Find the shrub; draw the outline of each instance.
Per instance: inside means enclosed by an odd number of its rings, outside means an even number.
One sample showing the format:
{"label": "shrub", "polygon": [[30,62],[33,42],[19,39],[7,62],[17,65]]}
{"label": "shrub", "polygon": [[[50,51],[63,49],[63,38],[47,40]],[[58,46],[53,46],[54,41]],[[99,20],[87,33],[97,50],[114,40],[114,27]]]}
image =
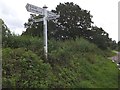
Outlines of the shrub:
{"label": "shrub", "polygon": [[7,87],[8,89],[8,87],[17,88],[40,88],[40,87],[42,88],[50,86],[50,85],[52,82],[54,78],[53,77],[53,76],[50,65],[46,63],[42,63],[44,62],[35,54],[31,51],[29,50],[27,51],[23,48],[19,48],[15,49],[5,48],[7,49],[3,49],[3,64],[2,62],[3,66],[3,88]]}
{"label": "shrub", "polygon": [[118,87],[116,78],[118,77],[117,72],[118,71],[116,66],[104,56],[108,55],[107,51],[100,50],[98,47],[93,44],[89,42],[82,38],[80,39],[64,41],[64,42],[60,41],[60,42],[52,40],[49,40],[48,45],[48,51],[49,55],[48,60],[45,64],[41,58],[43,54],[43,52],[41,52],[42,48],[41,40],[34,38],[30,37],[30,38],[21,39],[20,39],[22,43],[25,39],[27,39],[26,42],[29,42],[28,46],[24,46],[27,44],[23,44],[23,48],[21,48],[22,46],[19,46],[20,48],[4,48],[3,51],[3,87],[16,87],[29,88],[27,87],[36,88],[44,88],[48,87],[53,88],[95,88],[102,87],[106,88],[111,87]]}

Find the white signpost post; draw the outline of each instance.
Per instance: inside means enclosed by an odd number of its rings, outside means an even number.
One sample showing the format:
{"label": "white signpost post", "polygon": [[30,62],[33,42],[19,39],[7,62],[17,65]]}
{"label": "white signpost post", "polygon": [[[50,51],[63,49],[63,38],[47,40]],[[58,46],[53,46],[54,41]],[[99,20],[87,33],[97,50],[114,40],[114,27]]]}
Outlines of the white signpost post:
{"label": "white signpost post", "polygon": [[35,22],[39,22],[43,21],[44,29],[44,33],[43,31],[44,37],[44,53],[47,60],[48,55],[47,57],[48,50],[47,47],[47,20],[52,20],[60,17],[58,16],[60,15],[56,15],[55,13],[45,10],[48,8],[45,6],[42,8],[29,4],[26,5],[26,9],[29,13],[30,12],[37,14],[43,15],[43,18],[37,19],[33,21]]}

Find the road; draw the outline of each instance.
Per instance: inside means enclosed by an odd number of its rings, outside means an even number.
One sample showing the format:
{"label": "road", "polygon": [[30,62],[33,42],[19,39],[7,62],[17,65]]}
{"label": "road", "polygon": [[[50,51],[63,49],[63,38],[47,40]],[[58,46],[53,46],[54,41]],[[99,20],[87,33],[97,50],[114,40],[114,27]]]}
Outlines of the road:
{"label": "road", "polygon": [[115,63],[120,64],[120,52],[118,52],[116,56],[111,57],[111,59],[114,61],[112,62],[117,62]]}
{"label": "road", "polygon": [[112,60],[113,63],[114,61],[117,65],[120,71],[120,52],[117,52],[117,54],[118,55],[108,58]]}

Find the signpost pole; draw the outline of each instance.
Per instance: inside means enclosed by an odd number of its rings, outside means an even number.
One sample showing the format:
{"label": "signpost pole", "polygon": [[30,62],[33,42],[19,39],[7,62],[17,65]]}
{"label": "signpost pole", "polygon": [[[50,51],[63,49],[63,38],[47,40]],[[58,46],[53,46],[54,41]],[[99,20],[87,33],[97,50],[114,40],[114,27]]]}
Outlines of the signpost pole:
{"label": "signpost pole", "polygon": [[44,53],[46,60],[48,59],[47,52],[48,54],[47,43],[47,9],[46,11],[47,7],[45,5],[43,8],[43,12],[44,16],[43,18],[43,22],[44,28],[43,26],[44,30],[43,32],[44,38]]}
{"label": "signpost pole", "polygon": [[43,32],[44,40],[44,54],[47,61],[48,59],[48,53],[47,40],[47,20],[51,20],[55,19],[59,17],[60,16],[55,14],[55,13],[45,10],[48,8],[45,6],[42,8],[38,7],[34,5],[30,4],[27,3],[26,8],[28,12],[31,12],[37,14],[44,15],[44,17],[43,18],[38,20],[34,20],[34,22],[38,22],[43,21],[43,26],[44,24],[43,28],[44,28]]}

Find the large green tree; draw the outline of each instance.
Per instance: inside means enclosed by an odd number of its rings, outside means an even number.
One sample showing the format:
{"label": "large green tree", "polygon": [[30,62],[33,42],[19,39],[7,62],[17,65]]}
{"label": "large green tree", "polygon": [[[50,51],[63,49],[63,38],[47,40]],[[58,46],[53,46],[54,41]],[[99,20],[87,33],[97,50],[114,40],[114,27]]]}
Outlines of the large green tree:
{"label": "large green tree", "polygon": [[[48,36],[49,38],[53,37],[58,40],[71,38],[75,39],[78,35],[78,37],[83,36],[85,37],[86,34],[85,34],[87,31],[91,26],[92,21],[91,20],[92,16],[91,16],[89,11],[81,9],[79,6],[71,2],[72,3],[66,2],[68,3],[59,3],[61,4],[57,5],[56,10],[52,10],[52,12],[59,14],[60,16],[57,20],[49,21],[48,22]],[[37,24],[38,23],[34,23],[30,25],[29,22],[30,24],[30,19],[29,19],[27,24],[24,25],[29,25],[29,26],[23,34],[27,34],[35,36],[41,35],[40,34],[43,29],[42,26],[42,22]],[[32,18],[34,17],[32,14]],[[38,17],[37,15],[36,17]]]}
{"label": "large green tree", "polygon": [[[92,15],[89,13],[91,12],[80,8],[77,4],[75,4],[72,2],[69,2],[65,3],[59,3],[61,4],[57,5],[56,10],[52,10],[52,12],[53,12],[60,15],[59,19],[53,20],[48,21],[48,38],[53,38],[57,40],[75,39],[77,37],[83,37],[94,43],[99,47],[102,49],[107,49],[107,47],[110,47],[115,48],[110,45],[114,45],[115,47],[115,43],[110,39],[109,38],[109,34],[103,30],[103,29],[96,26],[92,26],[91,24],[93,23],[91,19],[92,19]],[[22,35],[42,36],[43,34],[43,22],[36,23],[32,21],[34,20],[32,19],[41,18],[43,17],[39,15],[35,15],[31,14],[31,16],[28,20],[28,21],[29,22],[24,25],[28,27],[27,28],[25,32],[24,31]],[[33,23],[30,23],[31,22]]]}
{"label": "large green tree", "polygon": [[61,28],[61,30],[57,30],[56,36],[59,36],[59,38],[66,38],[64,39],[69,38],[71,38],[76,39],[74,38],[79,37],[83,36],[81,37],[86,37],[86,34],[85,34],[90,27],[91,29],[91,25],[92,21],[91,20],[92,16],[90,15],[90,11],[85,10],[81,9],[78,5],[71,2],[72,3],[67,3],[69,2],[62,4],[61,2],[57,7],[55,12],[59,14],[60,14],[60,18],[58,20],[57,24],[57,28]]}

